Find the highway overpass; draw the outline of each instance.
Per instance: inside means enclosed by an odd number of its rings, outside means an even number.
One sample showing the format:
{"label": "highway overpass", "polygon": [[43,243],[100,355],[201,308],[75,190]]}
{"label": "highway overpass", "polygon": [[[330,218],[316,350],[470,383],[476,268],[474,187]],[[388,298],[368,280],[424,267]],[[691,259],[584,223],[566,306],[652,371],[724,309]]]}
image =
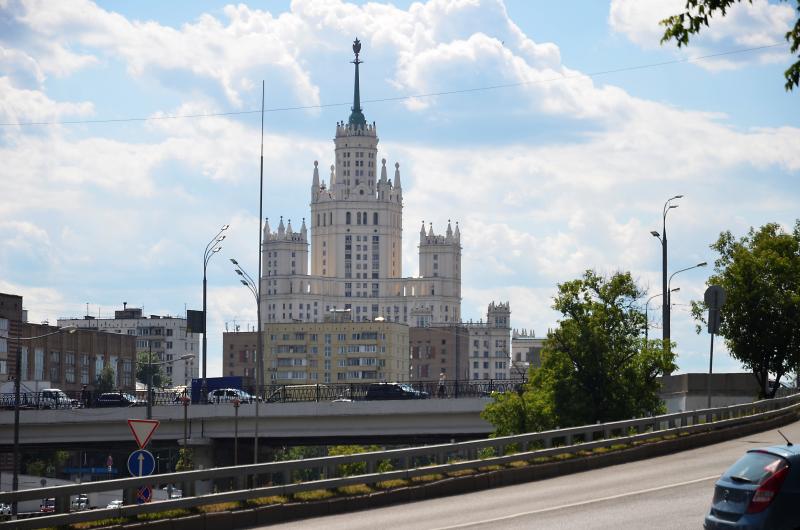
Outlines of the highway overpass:
{"label": "highway overpass", "polygon": [[[397,442],[427,440],[459,440],[484,437],[492,431],[491,425],[479,417],[489,398],[464,398],[391,401],[272,403],[260,404],[258,422],[259,437],[264,445],[282,445],[293,443]],[[146,418],[145,407],[53,410],[21,410],[20,443],[27,447],[35,446],[103,444],[118,442],[128,443],[133,440],[126,420]],[[239,440],[254,438],[256,421],[255,404],[240,405],[237,418],[232,404],[209,404],[187,406],[187,419],[184,423],[184,408],[180,406],[153,406],[153,418],[162,422],[152,439],[156,443],[182,443],[186,425],[190,445],[233,440],[237,421]],[[0,411],[0,451],[9,451],[13,438],[13,411]]]}

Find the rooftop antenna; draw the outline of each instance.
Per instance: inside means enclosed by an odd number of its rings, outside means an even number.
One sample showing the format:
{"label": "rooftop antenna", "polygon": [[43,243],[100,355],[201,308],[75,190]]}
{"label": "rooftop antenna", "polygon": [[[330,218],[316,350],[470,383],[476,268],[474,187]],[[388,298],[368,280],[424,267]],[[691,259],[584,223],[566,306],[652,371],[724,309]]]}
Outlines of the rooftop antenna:
{"label": "rooftop antenna", "polygon": [[790,442],[788,438],[779,430],[776,431],[784,438],[784,439],[787,443],[787,446],[793,446],[792,442]]}

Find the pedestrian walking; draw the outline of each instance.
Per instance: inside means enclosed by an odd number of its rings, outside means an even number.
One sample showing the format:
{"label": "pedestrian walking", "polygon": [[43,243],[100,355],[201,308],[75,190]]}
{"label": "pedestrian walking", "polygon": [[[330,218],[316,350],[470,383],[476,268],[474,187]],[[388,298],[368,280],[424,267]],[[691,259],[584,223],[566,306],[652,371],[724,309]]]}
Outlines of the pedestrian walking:
{"label": "pedestrian walking", "polygon": [[440,373],[438,385],[437,397],[444,398],[446,394],[446,376],[444,370]]}

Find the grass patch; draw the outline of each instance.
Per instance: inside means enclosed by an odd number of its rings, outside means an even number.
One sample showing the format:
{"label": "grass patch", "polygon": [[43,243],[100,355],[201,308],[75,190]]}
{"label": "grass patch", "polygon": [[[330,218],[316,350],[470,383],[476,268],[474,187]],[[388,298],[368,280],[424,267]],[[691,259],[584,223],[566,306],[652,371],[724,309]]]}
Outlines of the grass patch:
{"label": "grass patch", "polygon": [[351,485],[344,486],[337,488],[337,493],[344,495],[350,496],[363,495],[367,495],[375,491],[370,487],[365,484],[355,484]]}
{"label": "grass patch", "polygon": [[672,440],[677,438],[679,436],[675,434],[666,434],[668,435],[664,435],[663,438],[665,440]]}
{"label": "grass patch", "polygon": [[378,482],[374,485],[379,489],[388,489],[404,487],[408,486],[410,483],[410,481],[403,479],[392,479],[394,480],[389,480]]}
{"label": "grass patch", "polygon": [[552,462],[553,458],[552,457],[544,456],[539,456],[541,457],[536,457],[530,460],[530,463],[535,465],[536,464],[542,464]]}
{"label": "grass patch", "polygon": [[624,444],[614,444],[609,447],[613,451],[623,450],[628,448],[631,447],[627,444],[622,443]]}
{"label": "grass patch", "polygon": [[198,512],[203,513],[212,513],[237,510],[242,507],[241,503],[237,501],[238,502],[225,502],[205,505],[199,506],[196,508]]}
{"label": "grass patch", "polygon": [[557,461],[562,461],[572,459],[576,457],[576,455],[572,453],[562,453],[554,455],[553,459]]}
{"label": "grass patch", "polygon": [[685,431],[683,431],[678,433],[678,436],[682,437],[684,436],[688,436],[692,433]]}
{"label": "grass patch", "polygon": [[250,506],[264,506],[287,503],[290,500],[284,496],[269,496],[267,497],[261,497],[247,500],[246,504]]}
{"label": "grass patch", "polygon": [[609,447],[595,447],[592,452],[597,455],[605,454],[613,451],[614,450]]}
{"label": "grass patch", "polygon": [[593,456],[593,454],[594,454],[592,450],[581,450],[577,452],[577,455],[581,457],[586,457]]}
{"label": "grass patch", "polygon": [[99,520],[76,523],[74,523],[68,527],[72,529],[80,530],[96,528],[106,526],[119,525],[128,522],[128,518],[108,518]]}
{"label": "grass patch", "polygon": [[314,490],[302,492],[298,492],[292,495],[294,499],[300,501],[315,501],[327,499],[335,496],[334,492],[324,489],[320,489],[318,490]]}
{"label": "grass patch", "polygon": [[437,473],[423,475],[414,477],[411,479],[412,483],[421,483],[432,482],[444,479],[444,475]]}
{"label": "grass patch", "polygon": [[469,469],[463,469],[450,472],[447,473],[447,476],[452,477],[459,477],[473,475],[476,473],[476,469],[471,469],[467,468]]}
{"label": "grass patch", "polygon": [[146,513],[136,515],[136,520],[141,521],[150,521],[182,517],[192,514],[188,509],[171,509],[158,512]]}
{"label": "grass patch", "polygon": [[516,461],[508,462],[507,467],[514,468],[519,468],[526,467],[529,465],[527,461],[523,460],[520,460]]}
{"label": "grass patch", "polygon": [[478,471],[482,472],[486,472],[497,471],[503,469],[503,465],[490,465],[488,466],[478,467]]}

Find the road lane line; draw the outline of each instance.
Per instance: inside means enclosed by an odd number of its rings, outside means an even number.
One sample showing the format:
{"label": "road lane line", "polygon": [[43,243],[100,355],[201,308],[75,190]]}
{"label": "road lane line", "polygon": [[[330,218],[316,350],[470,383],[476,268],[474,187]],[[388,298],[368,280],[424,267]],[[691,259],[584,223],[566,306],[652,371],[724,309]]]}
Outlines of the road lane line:
{"label": "road lane line", "polygon": [[604,497],[552,507],[517,513],[505,516],[489,519],[464,523],[443,527],[439,527],[431,530],[449,530],[497,522],[524,516],[560,510],[568,508],[576,507],[637,495],[659,491],[672,488],[684,486],[719,478],[720,474],[715,475],[678,483],[671,484]]}

